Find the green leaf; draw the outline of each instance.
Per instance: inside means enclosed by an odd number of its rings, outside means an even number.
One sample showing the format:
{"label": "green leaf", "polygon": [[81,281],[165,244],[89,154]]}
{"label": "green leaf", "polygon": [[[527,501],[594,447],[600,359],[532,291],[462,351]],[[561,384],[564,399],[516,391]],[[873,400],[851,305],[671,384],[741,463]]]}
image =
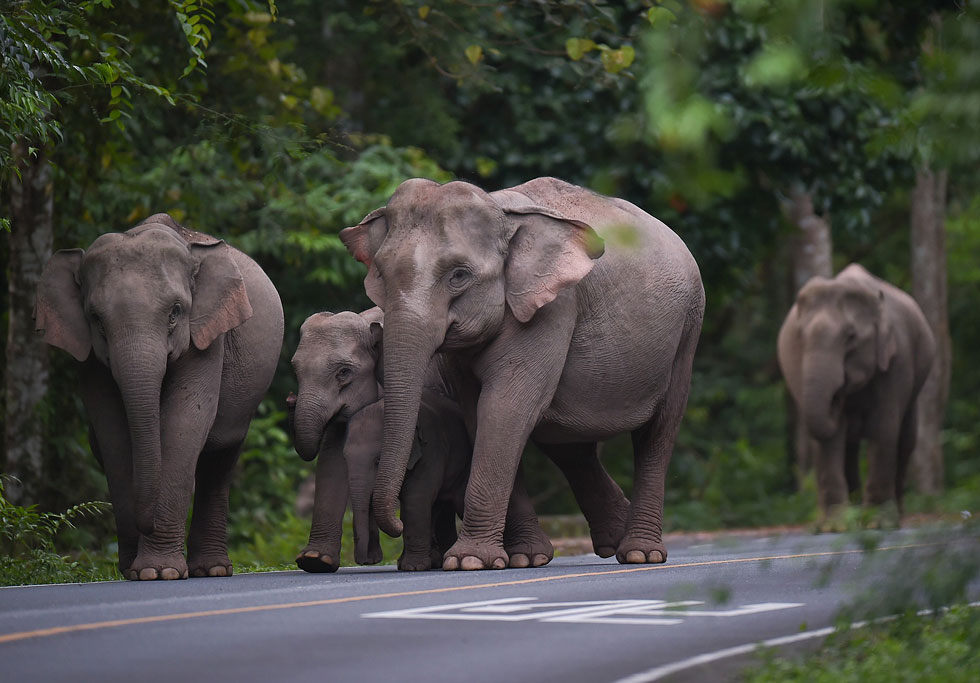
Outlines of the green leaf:
{"label": "green leaf", "polygon": [[112,86],[110,92],[110,96],[113,98],[117,98],[121,94],[122,90],[121,86]]}
{"label": "green leaf", "polygon": [[418,12],[420,19],[425,20],[431,11],[431,7],[428,5],[423,5],[419,7]]}
{"label": "green leaf", "polygon": [[465,53],[468,60],[475,65],[479,63],[483,56],[483,48],[478,45],[471,45],[465,49]]}
{"label": "green leaf", "polygon": [[572,60],[577,61],[581,60],[586,53],[596,48],[596,43],[590,39],[576,38],[568,38],[565,45],[567,54]]}
{"label": "green leaf", "polygon": [[606,71],[613,74],[617,73],[630,66],[633,62],[635,58],[635,51],[633,47],[628,45],[616,50],[603,50],[601,53],[601,60]]}
{"label": "green leaf", "polygon": [[675,14],[665,7],[653,7],[647,11],[647,18],[650,24],[655,27],[661,27],[668,26],[676,20]]}

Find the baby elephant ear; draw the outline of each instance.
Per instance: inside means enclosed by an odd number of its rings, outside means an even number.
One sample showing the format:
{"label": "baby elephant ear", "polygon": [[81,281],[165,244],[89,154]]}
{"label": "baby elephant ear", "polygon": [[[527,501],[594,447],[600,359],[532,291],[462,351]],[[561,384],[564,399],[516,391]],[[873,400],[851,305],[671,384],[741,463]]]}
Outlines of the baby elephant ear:
{"label": "baby elephant ear", "polygon": [[506,284],[506,300],[516,318],[523,323],[528,322],[538,309],[555,299],[561,290],[576,284],[591,271],[594,263],[604,252],[604,243],[591,226],[581,221],[567,218],[542,207],[531,206],[505,209],[509,220],[517,225],[510,240],[505,270]]}
{"label": "baby elephant ear", "polygon": [[90,326],[84,312],[81,292],[78,281],[78,272],[84,251],[80,249],[66,249],[54,253],[44,267],[36,294],[34,313],[35,332],[47,343],[66,351],[79,361],[84,361],[89,355],[91,348]]}
{"label": "baby elephant ear", "polygon": [[364,282],[365,290],[369,297],[377,306],[384,308],[384,284],[374,264],[374,256],[387,235],[388,229],[384,206],[367,214],[358,225],[346,228],[340,232],[339,237],[353,257],[368,267],[368,273]]}
{"label": "baby elephant ear", "polygon": [[190,244],[191,253],[198,261],[199,265],[195,278],[193,299],[190,315],[191,339],[196,349],[205,350],[220,335],[240,325],[250,318],[253,313],[241,272],[233,259],[230,247],[222,241],[211,244]]}

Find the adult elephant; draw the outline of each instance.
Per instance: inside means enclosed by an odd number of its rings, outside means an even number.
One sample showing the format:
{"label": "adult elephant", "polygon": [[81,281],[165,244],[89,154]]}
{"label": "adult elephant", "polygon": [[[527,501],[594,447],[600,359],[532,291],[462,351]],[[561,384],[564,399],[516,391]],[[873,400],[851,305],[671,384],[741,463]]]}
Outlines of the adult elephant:
{"label": "adult elephant", "polygon": [[[386,322],[384,442],[373,503],[380,529],[397,536],[402,527],[394,512],[410,452],[426,366],[436,351],[445,352],[475,443],[461,535],[445,556],[444,569],[475,569],[507,566],[503,540],[506,504],[526,440],[534,438],[564,471],[591,526],[595,551],[625,563],[665,562],[667,553],[661,538],[665,473],[688,396],[692,364],[703,318],[704,294],[697,265],[680,238],[665,225],[624,200],[605,197],[553,178],[541,178],[491,194],[463,181],[442,185],[422,178],[403,182],[386,205],[340,235],[354,257],[369,267],[364,287],[373,301],[384,309]],[[634,498],[631,506],[596,458],[596,442],[627,430],[633,434],[635,469]]]}
{"label": "adult elephant", "polygon": [[[125,233],[107,233],[96,239],[87,251],[72,249],[57,251],[46,264],[36,295],[35,324],[44,341],[69,352],[80,364],[81,394],[89,418],[91,447],[106,473],[117,526],[119,568],[127,578],[142,580],[231,575],[232,565],[227,554],[226,526],[230,477],[252,417],[272,379],[282,345],[283,313],[277,289],[254,261],[222,241],[181,227],[167,214],[156,214]],[[193,491],[194,511],[188,541],[188,558],[183,558],[185,523]]]}
{"label": "adult elephant", "polygon": [[900,513],[905,474],[916,439],[916,398],[933,365],[936,341],[919,307],[907,293],[872,275],[859,264],[850,264],[833,279],[814,277],[802,287],[778,335],[779,364],[810,438],[816,442],[815,465],[822,525],[834,525],[835,513],[848,501],[848,492],[859,489],[858,451],[862,438],[869,441],[868,476],[862,499],[870,506],[894,506],[895,518]]}

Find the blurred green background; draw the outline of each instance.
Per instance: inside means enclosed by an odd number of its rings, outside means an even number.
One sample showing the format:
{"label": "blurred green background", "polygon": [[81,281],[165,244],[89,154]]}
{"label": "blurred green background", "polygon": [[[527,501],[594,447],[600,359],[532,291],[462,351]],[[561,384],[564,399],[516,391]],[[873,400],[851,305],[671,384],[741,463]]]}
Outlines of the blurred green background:
{"label": "blurred green background", "polygon": [[[871,0],[653,0],[496,3],[320,0],[139,3],[135,0],[93,0],[76,3],[12,0],[0,10],[1,219],[9,232],[0,241],[6,289],[21,290],[17,238],[35,225],[18,213],[16,186],[45,173],[51,206],[34,210],[49,224],[54,249],[87,245],[102,232],[124,230],[152,213],[166,211],[191,228],[225,238],[260,262],[280,290],[286,316],[286,337],[278,374],[251,428],[232,492],[230,538],[236,567],[287,566],[305,544],[310,522],[296,513],[297,489],[314,467],[298,459],[285,432],[284,398],[296,386],[289,364],[302,320],[317,310],[363,310],[371,305],[362,289],[363,268],[346,253],[336,234],[384,202],[405,178],[465,179],[492,191],[548,174],[629,200],[666,222],[685,240],[701,266],[708,302],[688,409],[668,474],[665,526],[669,530],[808,523],[817,512],[813,483],[794,455],[794,419],[775,359],[775,337],[794,295],[800,223],[786,207],[804,194],[832,236],[834,271],[854,260],[909,291],[913,288],[910,218],[921,174],[943,178],[938,215],[947,270],[928,274],[947,283],[952,365],[939,484],[910,499],[911,511],[976,510],[979,497],[980,368],[971,367],[980,336],[980,184],[980,15],[975,4],[939,0],[904,4]],[[104,479],[89,449],[73,364],[67,354],[46,349],[51,369],[43,399],[26,408],[38,425],[39,460],[27,464],[10,450],[13,417],[29,398],[8,380],[4,416],[7,439],[0,470],[21,478],[16,503],[53,514],[84,501],[109,499]],[[529,487],[540,515],[578,512],[567,486],[554,467],[530,447],[525,459]],[[114,550],[110,515],[102,514],[62,530],[63,546],[103,554]],[[627,437],[605,444],[603,462],[628,493],[633,463]],[[9,297],[0,311],[5,329],[20,314]],[[20,363],[20,347],[7,345],[4,368]]]}

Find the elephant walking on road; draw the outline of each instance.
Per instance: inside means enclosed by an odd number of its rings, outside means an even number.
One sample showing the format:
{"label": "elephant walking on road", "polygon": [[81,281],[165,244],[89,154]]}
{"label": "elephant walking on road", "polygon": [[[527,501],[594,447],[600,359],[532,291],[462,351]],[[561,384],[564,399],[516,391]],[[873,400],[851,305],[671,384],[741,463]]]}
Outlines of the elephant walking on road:
{"label": "elephant walking on road", "polygon": [[[45,266],[36,296],[35,324],[44,341],[69,352],[80,364],[81,390],[90,425],[90,443],[106,474],[117,527],[120,571],[128,578],[140,580],[232,575],[226,536],[229,486],[233,469],[253,415],[271,382],[280,353],[283,335],[283,310],[275,287],[256,262],[222,241],[181,227],[168,214],[156,214],[125,233],[107,233],[96,239],[88,250],[72,249],[57,251]],[[194,511],[188,539],[188,557],[184,558],[185,523],[193,492]]]}
{"label": "elephant walking on road", "polygon": [[[343,518],[349,494],[354,520],[355,560],[361,564],[374,564],[383,559],[370,503],[380,455],[385,402],[382,396],[383,315],[376,307],[364,312],[316,313],[302,325],[300,341],[292,362],[299,384],[298,395],[287,400],[296,450],[305,461],[318,457],[313,517],[309,543],[296,559],[298,566],[308,572],[335,572],[339,565]],[[441,358],[429,365],[421,404],[415,420],[408,473],[400,494],[401,509],[405,524],[405,545],[397,566],[403,570],[422,570],[442,567],[442,555],[456,540],[456,514],[463,515],[463,500],[471,457],[471,442],[458,404],[447,396],[442,376]],[[514,566],[545,565],[553,557],[552,545],[540,529],[535,513],[521,485],[516,487],[507,516],[508,542]]]}
{"label": "elephant walking on road", "polygon": [[801,289],[778,335],[778,358],[785,380],[814,445],[815,465],[822,525],[828,524],[848,501],[848,492],[860,488],[858,461],[859,443],[865,438],[869,444],[868,475],[863,496],[866,505],[894,507],[895,522],[900,514],[905,476],[916,439],[916,398],[933,365],[936,347],[933,335],[917,303],[905,292],[874,276],[858,264],[850,264],[833,279],[813,278]]}
{"label": "elephant walking on road", "polygon": [[[355,258],[368,266],[365,291],[386,313],[384,443],[372,505],[380,528],[391,535],[402,532],[396,513],[398,495],[409,461],[426,369],[436,352],[443,353],[475,443],[461,535],[444,559],[444,569],[482,569],[508,566],[504,517],[526,440],[539,444],[564,472],[590,525],[596,553],[630,563],[665,562],[667,554],[662,538],[665,475],[689,392],[693,359],[703,320],[704,293],[697,265],[681,239],[664,224],[626,201],[605,197],[553,178],[542,178],[489,194],[469,183],[411,179],[401,184],[386,204],[340,235]],[[632,433],[635,465],[634,496],[631,505],[596,458],[596,443],[623,432]]]}

